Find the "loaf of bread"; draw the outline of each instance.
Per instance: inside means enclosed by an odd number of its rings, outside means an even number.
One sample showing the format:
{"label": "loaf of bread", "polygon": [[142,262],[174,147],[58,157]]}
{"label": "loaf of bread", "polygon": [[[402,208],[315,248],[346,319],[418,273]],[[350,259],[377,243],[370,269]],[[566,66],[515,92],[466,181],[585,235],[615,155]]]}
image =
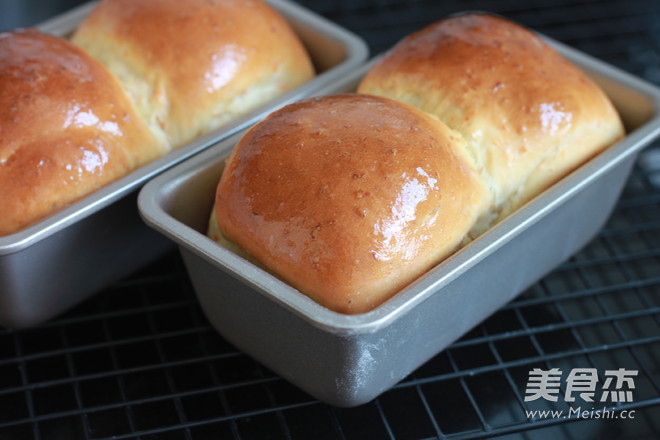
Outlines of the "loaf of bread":
{"label": "loaf of bread", "polygon": [[504,217],[593,156],[623,137],[624,131],[618,114],[603,91],[580,70],[551,48],[534,33],[505,19],[486,14],[464,14],[439,21],[404,39],[392,49],[372,68],[359,85],[358,92],[392,98],[412,105],[435,116],[462,135],[483,179],[489,187],[493,200],[493,205],[489,216],[483,219],[477,233],[482,232],[496,221]]}
{"label": "loaf of bread", "polygon": [[31,31],[19,30],[0,34],[0,189],[0,236],[11,234],[60,209],[140,166],[242,115],[310,79],[314,74],[312,63],[300,40],[281,16],[260,0],[103,0],[95,7],[72,36],[72,44],[63,39]]}
{"label": "loaf of bread", "polygon": [[0,200],[0,236],[11,234],[61,208],[162,154],[163,147],[137,115],[131,102],[116,79],[102,65],[78,48],[62,39],[30,30],[20,30],[0,33],[0,186],[2,193]]}
{"label": "loaf of bread", "polygon": [[264,267],[323,305],[342,313],[362,313],[378,305],[435,265],[458,247],[488,203],[487,190],[476,173],[462,137],[420,110],[389,99],[350,94],[303,100],[275,112],[250,130],[240,141],[228,160],[218,187],[210,234],[214,239],[232,242]]}
{"label": "loaf of bread", "polygon": [[619,116],[605,94],[590,79],[531,32],[504,19],[485,14],[468,14],[442,20],[403,40],[374,65],[359,85],[360,94],[332,96],[306,100],[278,111],[250,130],[235,148],[220,179],[209,227],[210,237],[269,271],[326,307],[342,313],[362,313],[373,309],[480,233],[625,134]]}
{"label": "loaf of bread", "polygon": [[172,146],[179,146],[248,112],[310,79],[314,73],[310,59],[304,47],[286,21],[268,5],[259,0],[102,0],[84,20],[72,37],[72,42],[99,60],[117,76],[133,99],[141,116],[160,139]]}

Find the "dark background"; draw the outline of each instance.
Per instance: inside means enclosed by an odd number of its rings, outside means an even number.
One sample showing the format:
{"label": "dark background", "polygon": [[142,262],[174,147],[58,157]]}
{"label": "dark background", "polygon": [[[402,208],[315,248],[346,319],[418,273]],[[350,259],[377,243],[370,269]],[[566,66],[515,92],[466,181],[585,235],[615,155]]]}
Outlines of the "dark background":
{"label": "dark background", "polygon": [[[213,331],[201,312],[178,255],[173,253],[117,284],[58,319],[34,329],[19,331],[0,329],[0,440],[21,439],[407,439],[499,437],[509,439],[652,439],[660,437],[660,147],[657,141],[643,153],[607,226],[590,245],[449,348],[372,403],[353,409],[336,409],[313,400],[231,346]],[[301,1],[301,3],[364,37],[374,55],[386,49],[403,36],[450,13],[465,10],[485,10],[500,13],[660,86],[660,2],[643,0],[573,1],[551,0],[442,1]],[[526,420],[523,399],[528,370],[558,368],[636,369],[634,402],[621,406],[636,411],[635,420]],[[34,24],[76,4],[73,0],[47,1],[0,0],[0,29]],[[559,404],[548,409],[566,408]]]}

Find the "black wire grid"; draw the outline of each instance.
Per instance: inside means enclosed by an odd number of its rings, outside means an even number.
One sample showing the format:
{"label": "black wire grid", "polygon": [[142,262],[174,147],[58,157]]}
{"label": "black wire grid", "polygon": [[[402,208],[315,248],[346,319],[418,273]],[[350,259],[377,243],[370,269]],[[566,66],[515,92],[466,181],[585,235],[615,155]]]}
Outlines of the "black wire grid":
{"label": "black wire grid", "polygon": [[[647,439],[660,437],[660,143],[656,143],[642,154],[609,223],[591,244],[457,342],[373,402],[353,409],[338,409],[319,403],[231,346],[212,330],[201,311],[179,257],[175,252],[110,288],[58,319],[33,329],[18,331],[0,328],[0,439],[381,439],[480,438],[500,436],[509,439],[555,438],[584,439],[616,438]],[[504,0],[491,2],[363,1],[308,1],[303,4],[365,37],[374,54],[435,19],[460,10],[488,10],[497,12],[660,85],[660,3],[651,1],[534,1]],[[534,368],[548,369],[596,368],[602,382],[605,370],[637,370],[633,401],[616,405],[616,413],[635,410],[635,419],[527,418],[526,409],[568,409],[566,402],[524,401],[528,372]]]}

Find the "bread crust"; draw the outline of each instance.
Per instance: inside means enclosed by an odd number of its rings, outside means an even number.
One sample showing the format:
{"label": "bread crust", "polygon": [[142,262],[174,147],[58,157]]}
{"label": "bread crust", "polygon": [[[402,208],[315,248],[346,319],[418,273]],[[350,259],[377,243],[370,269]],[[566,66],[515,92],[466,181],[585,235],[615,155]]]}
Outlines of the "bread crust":
{"label": "bread crust", "polygon": [[0,200],[0,235],[11,234],[65,206],[162,154],[162,147],[136,115],[135,110],[118,82],[102,65],[75,46],[60,38],[28,29],[0,33],[0,186],[2,193]]}
{"label": "bread crust", "polygon": [[494,200],[494,219],[506,215],[590,158],[624,136],[623,126],[615,109],[605,94],[589,77],[550,47],[537,34],[503,18],[487,14],[470,13],[441,20],[405,38],[388,52],[366,75],[359,86],[358,91],[399,100],[431,113],[464,136],[483,179],[488,183]]}
{"label": "bread crust", "polygon": [[349,94],[306,99],[275,112],[249,131],[239,142],[228,161],[217,190],[215,212],[221,233],[268,269],[323,305],[342,313],[361,313],[372,309],[428,270],[457,248],[488,202],[487,191],[472,168],[471,159],[463,150],[464,142],[461,136],[419,110],[385,98]]}
{"label": "bread crust", "polygon": [[203,134],[217,128],[310,79],[314,73],[310,59],[303,45],[285,20],[267,4],[258,0],[102,0],[85,19],[71,40],[106,65],[120,80],[134,100],[141,115],[157,136],[175,148]]}

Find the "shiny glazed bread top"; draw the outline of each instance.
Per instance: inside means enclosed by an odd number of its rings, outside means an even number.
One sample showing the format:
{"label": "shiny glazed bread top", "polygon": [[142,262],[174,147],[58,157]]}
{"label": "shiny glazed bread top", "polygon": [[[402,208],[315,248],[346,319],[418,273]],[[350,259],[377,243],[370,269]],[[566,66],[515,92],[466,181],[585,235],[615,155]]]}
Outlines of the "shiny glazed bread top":
{"label": "shiny glazed bread top", "polygon": [[162,154],[164,150],[137,115],[130,100],[114,77],[99,63],[84,52],[63,39],[29,30],[0,33],[0,186],[2,193],[0,200],[0,236],[10,234],[40,219]]}
{"label": "shiny glazed bread top", "polygon": [[505,19],[487,14],[464,14],[439,21],[407,37],[389,51],[368,73],[359,86],[359,92],[392,98],[410,104],[436,116],[450,127],[461,133],[484,181],[488,184],[494,201],[492,217],[481,226],[483,230],[524,203],[594,155],[623,137],[624,131],[619,116],[606,95],[589,77],[550,47],[534,33]]}
{"label": "shiny glazed bread top", "polygon": [[363,313],[378,305],[425,272],[456,249],[487,205],[488,193],[476,173],[461,136],[430,116],[410,106],[388,99],[363,95],[351,94],[303,100],[275,112],[253,128],[240,140],[228,161],[217,190],[215,213],[219,227],[215,234],[235,243],[256,261],[320,303],[334,310],[346,313]]}
{"label": "shiny glazed bread top", "polygon": [[85,18],[71,40],[103,63],[118,77],[135,102],[141,115],[158,137],[175,147],[183,144],[238,117],[312,78],[314,72],[307,52],[286,21],[271,7],[259,0],[104,0]]}

